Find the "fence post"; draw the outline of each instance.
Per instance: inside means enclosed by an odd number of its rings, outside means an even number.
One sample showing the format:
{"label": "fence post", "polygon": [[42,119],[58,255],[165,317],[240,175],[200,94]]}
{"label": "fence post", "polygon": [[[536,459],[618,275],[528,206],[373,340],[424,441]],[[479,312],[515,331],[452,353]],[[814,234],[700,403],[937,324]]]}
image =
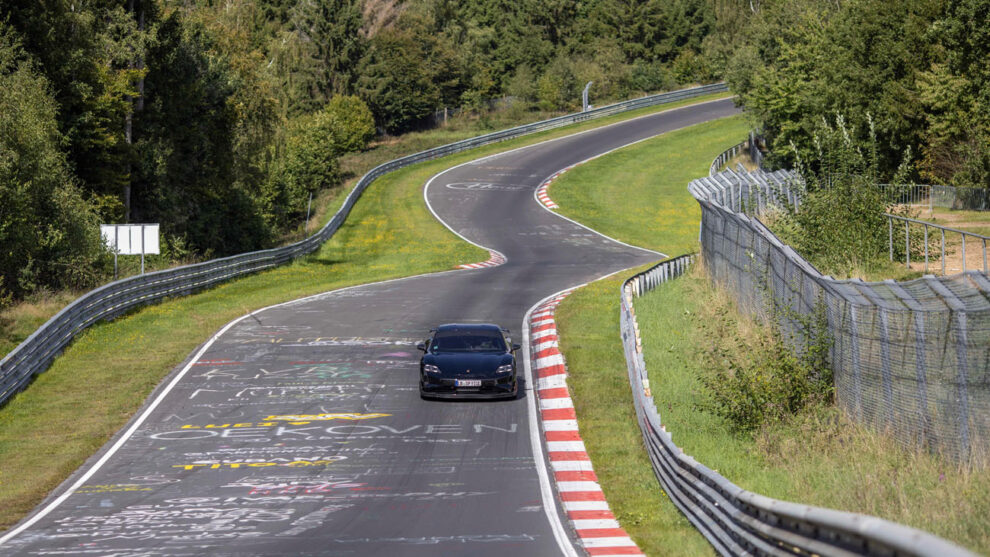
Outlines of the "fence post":
{"label": "fence post", "polygon": [[960,456],[964,459],[969,455],[970,449],[969,431],[968,384],[969,379],[967,353],[968,336],[967,329],[967,316],[964,303],[947,287],[935,278],[926,278],[926,282],[935,293],[941,297],[948,308],[956,324],[955,346],[956,350],[957,390],[957,424],[962,445]]}
{"label": "fence post", "polygon": [[894,217],[887,215],[887,246],[890,250],[890,259],[893,263],[894,259]]}
{"label": "fence post", "polygon": [[910,235],[909,230],[910,222],[905,220],[905,237],[906,259],[906,266],[909,267],[910,265],[910,252],[909,237]]}
{"label": "fence post", "polygon": [[914,322],[914,332],[916,383],[918,391],[920,428],[922,441],[919,445],[930,444],[934,439],[931,429],[929,414],[927,390],[927,370],[925,332],[925,313],[922,307],[915,298],[893,279],[889,279],[885,282],[909,310]]}
{"label": "fence post", "polygon": [[961,234],[962,248],[962,271],[965,272],[966,270],[966,234]]}
{"label": "fence post", "polygon": [[945,230],[941,228],[941,261],[942,273],[943,277],[946,273],[945,252]]}
{"label": "fence post", "polygon": [[862,408],[862,385],[861,370],[859,348],[859,340],[856,305],[851,301],[847,301],[849,306],[850,324],[851,355],[853,371],[854,410],[858,421],[862,422],[863,417]]}

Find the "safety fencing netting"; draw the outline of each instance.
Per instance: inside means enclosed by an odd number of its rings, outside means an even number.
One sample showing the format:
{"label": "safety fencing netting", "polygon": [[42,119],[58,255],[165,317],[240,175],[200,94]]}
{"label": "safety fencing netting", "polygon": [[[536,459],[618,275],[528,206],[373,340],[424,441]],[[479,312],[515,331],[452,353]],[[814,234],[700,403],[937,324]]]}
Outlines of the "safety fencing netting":
{"label": "safety fencing netting", "polygon": [[890,434],[907,446],[928,446],[960,462],[986,458],[990,431],[990,281],[985,273],[970,271],[946,277],[927,276],[904,282],[887,281],[837,280],[824,275],[776,236],[757,218],[773,205],[788,204],[799,209],[803,183],[792,171],[746,171],[740,167],[692,181],[688,188],[702,207],[701,247],[710,277],[734,294],[742,310],[776,322],[795,350],[802,353],[813,339],[827,337],[837,403],[855,419]]}

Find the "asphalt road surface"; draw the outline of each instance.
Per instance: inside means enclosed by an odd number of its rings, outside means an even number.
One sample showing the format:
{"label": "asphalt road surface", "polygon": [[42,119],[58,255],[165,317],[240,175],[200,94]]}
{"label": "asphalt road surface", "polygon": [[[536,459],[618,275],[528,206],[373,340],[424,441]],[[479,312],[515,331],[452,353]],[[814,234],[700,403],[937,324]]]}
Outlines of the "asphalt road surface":
{"label": "asphalt road surface", "polygon": [[515,342],[525,341],[523,321],[529,309],[554,293],[630,267],[660,259],[662,255],[612,241],[544,209],[534,200],[534,190],[543,180],[564,167],[645,137],[737,113],[729,99],[673,110],[478,160],[435,176],[425,189],[425,198],[436,215],[463,238],[506,255],[508,262],[493,268],[452,271],[341,290],[262,310],[228,325],[170,376],[131,424],[1,541],[0,554],[189,555],[528,555],[579,554],[548,480],[530,383],[523,379],[518,400],[497,402],[424,402],[418,395],[418,353],[415,347],[432,326],[445,322],[493,322],[512,329]]}

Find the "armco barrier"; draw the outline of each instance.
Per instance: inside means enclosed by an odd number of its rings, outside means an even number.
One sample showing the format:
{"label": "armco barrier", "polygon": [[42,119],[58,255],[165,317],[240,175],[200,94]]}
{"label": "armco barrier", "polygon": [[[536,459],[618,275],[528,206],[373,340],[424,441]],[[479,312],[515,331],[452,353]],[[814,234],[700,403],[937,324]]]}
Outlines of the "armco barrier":
{"label": "armco barrier", "polygon": [[635,409],[645,445],[656,476],[672,501],[721,555],[802,555],[847,556],[851,555],[960,557],[974,555],[966,550],[928,533],[871,516],[826,509],[777,500],[744,490],[687,455],[673,443],[671,435],[664,428],[652,397],[633,302],[634,298],[683,273],[695,256],[683,256],[662,263],[627,280],[621,290],[621,333]]}
{"label": "armco barrier", "polygon": [[170,297],[185,295],[236,277],[274,267],[314,251],[337,231],[364,190],[377,178],[396,169],[476,147],[570,124],[636,109],[728,90],[724,82],[629,100],[585,112],[567,115],[492,133],[434,148],[385,163],[373,169],[363,176],[348,195],[343,205],[327,224],[313,235],[301,241],[287,246],[237,255],[120,280],[98,288],[84,295],[67,306],[0,361],[0,406],[28,384],[33,376],[47,369],[55,357],[83,330],[95,322],[115,317],[137,306],[151,303]]}
{"label": "armco barrier", "polygon": [[810,337],[806,317],[823,310],[831,345],[829,357],[838,405],[859,422],[887,432],[904,445],[931,447],[960,462],[984,460],[990,453],[990,317],[990,277],[975,270],[944,277],[929,276],[904,282],[886,281],[837,280],[824,275],[781,240],[757,218],[769,205],[784,204],[800,207],[802,185],[793,172],[727,171],[692,181],[688,188],[702,207],[701,245],[709,276],[732,293],[743,310],[766,316],[773,315],[795,350],[803,350],[802,340]]}

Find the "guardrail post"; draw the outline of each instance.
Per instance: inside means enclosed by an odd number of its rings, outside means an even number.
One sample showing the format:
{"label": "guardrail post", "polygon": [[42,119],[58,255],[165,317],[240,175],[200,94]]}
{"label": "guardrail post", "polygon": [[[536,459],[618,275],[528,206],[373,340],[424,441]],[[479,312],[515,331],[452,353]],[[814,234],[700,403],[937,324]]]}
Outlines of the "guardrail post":
{"label": "guardrail post", "polygon": [[863,420],[862,404],[862,383],[860,357],[859,349],[858,318],[856,305],[850,301],[847,301],[849,308],[851,351],[853,378],[854,404],[854,412],[858,422]]}

